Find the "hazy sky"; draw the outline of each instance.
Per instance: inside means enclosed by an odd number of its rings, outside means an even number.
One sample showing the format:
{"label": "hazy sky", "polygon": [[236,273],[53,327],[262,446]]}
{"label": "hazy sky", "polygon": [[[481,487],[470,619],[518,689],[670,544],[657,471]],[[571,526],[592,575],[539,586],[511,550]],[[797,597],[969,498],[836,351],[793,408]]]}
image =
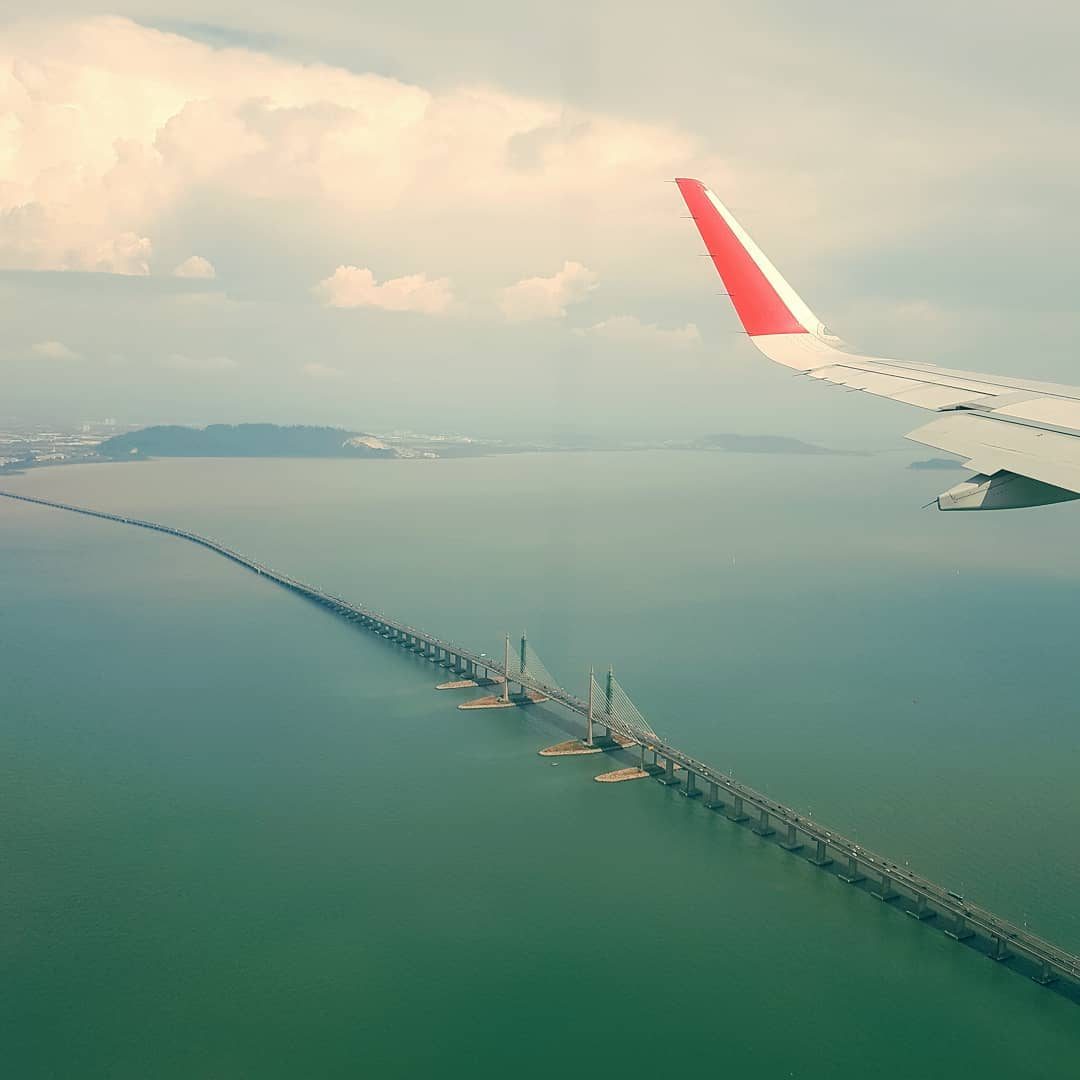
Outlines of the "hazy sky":
{"label": "hazy sky", "polygon": [[0,15],[0,415],[67,421],[113,416],[129,422],[265,419],[551,437],[576,432],[770,431],[841,445],[891,446],[920,421],[917,412],[791,379],[759,358],[737,328],[670,178],[697,175],[719,193],[822,318],[856,346],[880,353],[1080,383],[1077,246],[1080,241],[1077,41],[1080,15],[1059,2],[850,4],[547,2],[541,12],[504,2],[264,3],[257,10],[200,0],[121,0],[105,15],[93,0],[45,1],[33,20]]}

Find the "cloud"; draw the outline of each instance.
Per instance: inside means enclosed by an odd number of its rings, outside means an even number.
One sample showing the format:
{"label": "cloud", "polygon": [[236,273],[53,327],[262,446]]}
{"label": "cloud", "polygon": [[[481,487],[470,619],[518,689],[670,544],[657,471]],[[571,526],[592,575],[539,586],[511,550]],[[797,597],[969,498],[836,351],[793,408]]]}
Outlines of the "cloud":
{"label": "cloud", "polygon": [[252,220],[268,245],[291,215],[304,214],[303,244],[323,252],[335,243],[363,243],[405,258],[480,268],[503,277],[557,256],[558,235],[576,224],[615,223],[623,252],[635,248],[626,221],[670,225],[671,193],[661,181],[696,155],[696,140],[684,132],[506,92],[489,85],[442,85],[437,89],[244,48],[218,48],[116,16],[6,24],[0,53],[0,268],[100,271],[125,274],[173,273],[176,257],[160,268],[153,262],[179,219],[197,205],[244,206],[243,215],[223,215],[222,244],[232,226],[249,242]]}
{"label": "cloud", "polygon": [[304,364],[301,370],[305,376],[316,379],[335,379],[340,377],[344,374],[340,369],[317,362],[309,362]]}
{"label": "cloud", "polygon": [[500,291],[498,305],[503,314],[509,321],[522,321],[565,317],[567,306],[584,301],[598,283],[598,275],[580,263],[567,260],[559,271],[549,277],[535,277],[524,279]]}
{"label": "cloud", "polygon": [[318,283],[313,291],[326,307],[347,308],[367,307],[399,312],[408,311],[434,315],[446,313],[453,303],[453,295],[448,278],[430,279],[423,273],[390,279],[378,285],[371,269],[342,265],[335,270],[334,274]]}
{"label": "cloud", "polygon": [[196,373],[215,373],[227,371],[236,368],[237,364],[232,358],[226,355],[196,356],[174,353],[158,361],[160,366],[174,371]]}
{"label": "cloud", "polygon": [[32,344],[32,350],[35,355],[44,359],[65,361],[81,359],[81,355],[70,348],[62,342],[55,340],[48,340]]}
{"label": "cloud", "polygon": [[636,317],[623,315],[610,317],[589,327],[576,330],[578,335],[634,346],[643,346],[661,349],[687,349],[697,347],[701,342],[701,336],[698,328],[693,322],[677,328],[667,329],[656,324],[644,323]]}
{"label": "cloud", "polygon": [[192,255],[179,264],[173,271],[173,276],[180,278],[195,279],[214,279],[216,275],[216,269],[210,261],[200,256]]}

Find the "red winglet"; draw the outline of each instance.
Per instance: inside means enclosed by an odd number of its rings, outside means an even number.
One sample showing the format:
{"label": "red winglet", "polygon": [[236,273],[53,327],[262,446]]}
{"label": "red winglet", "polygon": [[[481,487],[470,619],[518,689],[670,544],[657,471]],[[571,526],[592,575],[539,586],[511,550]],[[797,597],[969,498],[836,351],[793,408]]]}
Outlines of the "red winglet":
{"label": "red winglet", "polygon": [[678,178],[676,182],[717,270],[725,285],[744,328],[750,336],[809,333],[808,329],[793,314],[752,254],[747,249],[709,197],[703,184],[696,179]]}

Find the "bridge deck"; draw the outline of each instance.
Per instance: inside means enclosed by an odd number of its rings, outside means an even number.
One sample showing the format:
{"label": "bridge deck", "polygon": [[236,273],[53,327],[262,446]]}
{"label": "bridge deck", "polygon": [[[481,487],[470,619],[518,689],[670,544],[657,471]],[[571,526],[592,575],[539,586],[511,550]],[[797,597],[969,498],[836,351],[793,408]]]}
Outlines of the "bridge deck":
{"label": "bridge deck", "polygon": [[[764,811],[773,825],[794,829],[810,841],[884,879],[889,890],[905,890],[917,904],[921,898],[933,906],[934,913],[959,919],[986,939],[1012,952],[1025,955],[1041,967],[1041,983],[1060,975],[1080,984],[1080,958],[929,880],[780,803],[669,744],[623,727],[614,715],[602,715],[595,718],[632,742],[683,768],[698,780],[714,784],[759,813]],[[349,619],[362,621],[377,631],[391,634],[471,663],[544,696],[583,717],[588,717],[590,704],[562,688],[541,683],[516,670],[508,670],[493,657],[473,651],[388,616],[369,606],[351,603],[316,586],[304,583],[208,538],[192,532],[152,522],[31,496],[0,491],[0,496],[159,532],[196,543],[242,566]]]}

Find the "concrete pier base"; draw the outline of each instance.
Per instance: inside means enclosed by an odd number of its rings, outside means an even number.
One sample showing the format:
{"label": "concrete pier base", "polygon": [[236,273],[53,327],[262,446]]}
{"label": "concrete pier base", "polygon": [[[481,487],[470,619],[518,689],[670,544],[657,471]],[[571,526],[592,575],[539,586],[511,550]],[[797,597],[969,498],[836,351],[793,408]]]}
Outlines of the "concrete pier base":
{"label": "concrete pier base", "polygon": [[852,855],[848,859],[848,866],[846,872],[839,874],[838,877],[847,884],[854,884],[865,880],[865,875],[860,872],[858,861],[856,856]]}
{"label": "concrete pier base", "polygon": [[1001,962],[1007,960],[1010,956],[1005,938],[1001,936],[996,936],[993,945],[993,951],[989,954],[989,958],[997,962]]}
{"label": "concrete pier base", "polygon": [[629,767],[594,776],[594,780],[599,783],[614,783],[646,778],[650,775],[637,767]]}
{"label": "concrete pier base", "polygon": [[681,782],[675,775],[675,766],[673,760],[667,758],[665,768],[663,772],[654,777],[660,783],[666,786],[672,786]]}
{"label": "concrete pier base", "polygon": [[892,878],[886,873],[882,873],[877,888],[871,890],[871,894],[883,902],[887,902],[895,898],[899,895],[894,888]]}
{"label": "concrete pier base", "polygon": [[688,770],[687,774],[685,786],[681,791],[682,796],[692,799],[702,796],[702,791],[696,787],[696,774]]}
{"label": "concrete pier base", "polygon": [[727,819],[735,823],[741,823],[749,820],[749,815],[745,812],[742,798],[739,796],[733,796],[730,807],[726,814]]}
{"label": "concrete pier base", "polygon": [[953,920],[952,924],[945,930],[945,934],[954,940],[961,942],[969,939],[974,936],[974,933],[968,925],[963,915],[956,915]]}
{"label": "concrete pier base", "polygon": [[724,805],[723,801],[719,797],[719,792],[718,785],[714,782],[710,782],[708,795],[703,804],[708,810],[717,810],[722,809]]}
{"label": "concrete pier base", "polygon": [[529,690],[525,695],[514,694],[506,698],[499,696],[490,696],[459,704],[458,708],[462,710],[514,708],[538,703],[547,700],[545,696]]}
{"label": "concrete pier base", "polygon": [[1032,977],[1034,981],[1045,987],[1056,981],[1057,977],[1047,963],[1043,963],[1038,974]]}
{"label": "concrete pier base", "polygon": [[815,854],[808,860],[815,865],[821,867],[829,866],[833,861],[832,857],[828,857],[826,843],[818,839],[815,844]]}
{"label": "concrete pier base", "polygon": [[663,771],[662,766],[660,766],[657,759],[657,755],[655,750],[651,751],[652,757],[652,761],[646,761],[645,757],[644,746],[643,748],[641,762],[641,768],[650,775],[654,776]]}
{"label": "concrete pier base", "polygon": [[780,842],[779,846],[786,850],[793,852],[801,849],[804,845],[797,839],[797,827],[793,824],[788,824],[786,838]]}
{"label": "concrete pier base", "polygon": [[571,739],[539,750],[538,754],[545,757],[576,756],[590,755],[603,753],[603,748],[596,746],[589,747],[579,739]]}
{"label": "concrete pier base", "polygon": [[759,814],[759,818],[752,828],[753,832],[762,837],[768,837],[775,834],[775,829],[772,828],[769,821],[769,815],[767,810],[761,809]]}
{"label": "concrete pier base", "polygon": [[937,913],[928,907],[926,896],[918,892],[915,897],[915,907],[907,909],[907,914],[921,921],[935,917]]}
{"label": "concrete pier base", "polygon": [[474,679],[462,679],[445,682],[436,685],[435,690],[450,690],[479,687],[491,685],[500,685],[503,681],[502,677],[488,678],[481,678]]}

